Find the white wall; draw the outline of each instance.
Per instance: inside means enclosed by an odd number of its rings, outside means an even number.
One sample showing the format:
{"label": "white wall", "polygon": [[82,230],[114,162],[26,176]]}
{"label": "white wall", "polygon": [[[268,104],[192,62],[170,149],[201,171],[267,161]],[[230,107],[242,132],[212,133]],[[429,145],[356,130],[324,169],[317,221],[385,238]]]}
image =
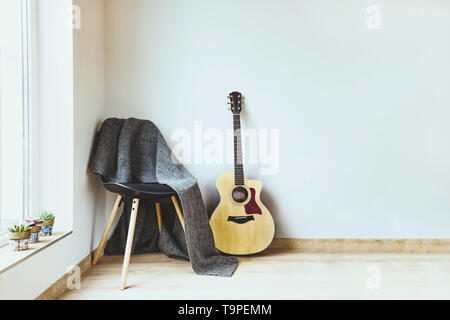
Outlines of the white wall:
{"label": "white wall", "polygon": [[[74,0],[74,4],[80,6],[82,11],[82,29],[73,31],[67,28],[68,16],[67,11],[72,4],[72,0],[39,0],[39,61],[41,134],[41,205],[46,208],[52,208],[57,215],[55,229],[73,229],[73,233],[59,242],[4,273],[0,277],[0,299],[34,299],[75,265],[88,255],[97,245],[105,224],[105,194],[94,177],[87,174],[87,165],[95,131],[99,122],[105,118],[104,84],[105,68],[104,59],[104,27],[105,23],[104,8],[104,0]],[[38,276],[30,280],[30,270]]]}
{"label": "white wall", "polygon": [[81,8],[81,29],[74,32],[74,158],[74,229],[79,239],[79,246],[86,255],[98,245],[102,233],[106,224],[105,209],[105,192],[99,183],[97,177],[88,173],[87,168],[95,133],[104,119],[106,114],[105,99],[105,0],[74,0],[74,4]]}
{"label": "white wall", "polygon": [[74,51],[72,30],[66,27],[67,20],[66,9],[71,5],[71,1],[65,0],[60,3],[55,0],[41,0],[38,5],[38,45],[39,49],[38,56],[39,72],[38,81],[39,101],[36,105],[39,109],[39,178],[38,187],[31,192],[39,192],[39,210],[49,210],[56,214],[56,227],[60,230],[72,230],[74,179],[73,173],[74,155],[73,143],[74,137],[73,109],[74,105],[74,83],[73,78],[74,74],[73,65]]}
{"label": "white wall", "polygon": [[[450,125],[450,89],[450,4],[445,0],[431,2],[422,0],[370,1],[233,0],[229,1],[192,0],[108,0],[106,4],[107,20],[107,111],[109,116],[146,118],[154,120],[168,139],[174,130],[181,128],[192,130],[194,120],[203,121],[203,127],[223,130],[232,126],[231,115],[226,109],[225,96],[232,90],[240,90],[247,96],[247,111],[244,117],[244,128],[280,129],[280,169],[277,175],[259,176],[258,166],[247,167],[247,176],[260,178],[264,183],[263,200],[276,219],[278,237],[323,238],[450,238]],[[209,211],[218,202],[214,179],[222,172],[233,168],[228,165],[190,165],[189,169],[198,177]],[[373,4],[380,5],[382,17],[381,31],[368,30],[366,8]]]}

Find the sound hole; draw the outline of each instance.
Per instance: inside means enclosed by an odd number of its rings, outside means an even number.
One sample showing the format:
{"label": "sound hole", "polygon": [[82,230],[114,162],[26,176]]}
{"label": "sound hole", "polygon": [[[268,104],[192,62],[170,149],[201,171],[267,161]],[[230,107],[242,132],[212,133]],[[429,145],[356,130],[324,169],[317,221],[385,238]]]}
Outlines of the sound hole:
{"label": "sound hole", "polygon": [[246,188],[242,187],[236,187],[232,192],[232,199],[238,203],[242,203],[246,201],[248,197],[248,193]]}

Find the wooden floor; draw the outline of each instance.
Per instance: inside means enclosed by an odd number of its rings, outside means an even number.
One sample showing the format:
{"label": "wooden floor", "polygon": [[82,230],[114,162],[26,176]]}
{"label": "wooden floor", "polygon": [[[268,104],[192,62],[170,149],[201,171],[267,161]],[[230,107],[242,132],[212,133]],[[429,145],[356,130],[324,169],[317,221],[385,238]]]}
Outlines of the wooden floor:
{"label": "wooden floor", "polygon": [[[240,265],[232,278],[207,277],[194,275],[189,263],[170,259],[159,253],[133,256],[131,262],[128,280],[129,288],[123,292],[119,290],[121,273],[122,257],[118,256],[102,257],[98,265],[90,269],[82,278],[81,290],[67,291],[60,299],[450,299],[450,254],[383,254],[303,253],[295,249],[277,249],[273,248],[258,256],[240,258]],[[377,290],[377,277],[380,281]]]}

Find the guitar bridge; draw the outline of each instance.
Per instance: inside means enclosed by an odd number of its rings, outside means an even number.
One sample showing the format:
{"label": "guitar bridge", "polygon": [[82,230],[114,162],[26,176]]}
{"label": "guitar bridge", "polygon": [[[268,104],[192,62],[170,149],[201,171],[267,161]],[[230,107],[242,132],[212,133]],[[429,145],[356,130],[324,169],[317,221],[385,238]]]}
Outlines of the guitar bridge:
{"label": "guitar bridge", "polygon": [[228,221],[233,222],[239,224],[244,224],[250,221],[253,221],[254,219],[254,217],[252,216],[229,216],[228,219]]}

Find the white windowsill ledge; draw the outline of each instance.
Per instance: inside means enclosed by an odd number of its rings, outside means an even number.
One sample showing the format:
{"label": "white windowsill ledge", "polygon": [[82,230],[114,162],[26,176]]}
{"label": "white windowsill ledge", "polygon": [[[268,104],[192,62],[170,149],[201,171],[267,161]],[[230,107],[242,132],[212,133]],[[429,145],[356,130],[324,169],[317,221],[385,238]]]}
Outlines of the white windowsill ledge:
{"label": "white windowsill ledge", "polygon": [[9,244],[2,247],[0,247],[0,274],[1,274],[23,261],[31,257],[46,248],[54,244],[63,239],[72,233],[72,231],[66,232],[56,231],[58,232],[53,232],[52,236],[44,237],[40,237],[40,241],[37,243],[30,243],[28,250],[17,252],[12,251]]}

